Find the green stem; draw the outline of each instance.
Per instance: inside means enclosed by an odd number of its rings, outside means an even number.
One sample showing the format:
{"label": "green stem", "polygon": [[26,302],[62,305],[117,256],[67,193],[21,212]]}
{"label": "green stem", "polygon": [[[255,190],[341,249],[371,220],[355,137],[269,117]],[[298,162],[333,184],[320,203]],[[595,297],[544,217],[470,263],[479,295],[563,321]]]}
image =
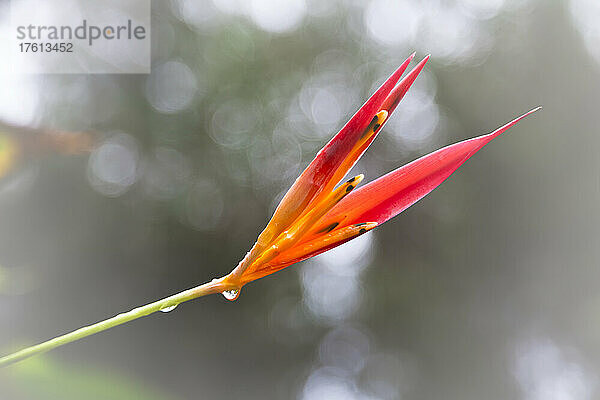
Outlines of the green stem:
{"label": "green stem", "polygon": [[46,352],[55,348],[75,341],[125,323],[151,314],[166,308],[171,307],[190,300],[207,295],[221,292],[232,289],[229,284],[225,283],[225,278],[221,278],[187,290],[143,306],[138,307],[110,318],[88,326],[83,327],[74,331],[33,346],[26,348],[9,355],[0,358],[0,368],[23,360],[32,356]]}

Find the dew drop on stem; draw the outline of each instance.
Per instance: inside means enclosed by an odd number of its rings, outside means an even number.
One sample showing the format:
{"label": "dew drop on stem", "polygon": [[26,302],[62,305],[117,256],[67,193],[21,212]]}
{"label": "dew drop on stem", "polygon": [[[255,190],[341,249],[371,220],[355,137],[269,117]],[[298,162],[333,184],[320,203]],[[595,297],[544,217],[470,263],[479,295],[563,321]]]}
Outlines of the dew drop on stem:
{"label": "dew drop on stem", "polygon": [[234,289],[230,290],[227,290],[222,292],[222,294],[227,300],[232,301],[236,300],[239,297],[240,291],[239,289]]}

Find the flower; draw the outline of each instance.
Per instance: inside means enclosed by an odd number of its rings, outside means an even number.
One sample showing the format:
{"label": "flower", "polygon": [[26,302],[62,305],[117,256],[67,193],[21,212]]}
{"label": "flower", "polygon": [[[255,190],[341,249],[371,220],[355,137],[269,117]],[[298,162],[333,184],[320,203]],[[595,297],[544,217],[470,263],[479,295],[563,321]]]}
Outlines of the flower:
{"label": "flower", "polygon": [[488,134],[456,143],[424,156],[387,174],[368,184],[355,190],[357,186],[363,179],[363,174],[353,177],[336,187],[370,145],[427,62],[429,55],[420,62],[396,85],[414,57],[414,52],[382,85],[367,101],[331,141],[324,146],[283,197],[274,214],[252,248],[238,265],[222,282],[228,289],[228,299],[234,300],[243,285],[340,245],[365,233],[400,213],[425,196],[438,186],[469,158],[493,139],[539,108],[534,109]]}

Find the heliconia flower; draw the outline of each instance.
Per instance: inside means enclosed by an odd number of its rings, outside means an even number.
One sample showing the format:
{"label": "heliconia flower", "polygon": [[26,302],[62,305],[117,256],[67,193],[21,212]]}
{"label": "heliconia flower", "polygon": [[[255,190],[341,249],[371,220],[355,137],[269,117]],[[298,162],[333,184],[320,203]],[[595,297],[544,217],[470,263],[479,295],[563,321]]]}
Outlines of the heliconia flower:
{"label": "heliconia flower", "polygon": [[358,189],[354,190],[363,179],[363,175],[356,176],[336,187],[370,145],[425,65],[430,56],[425,58],[396,85],[414,56],[414,53],[396,70],[368,100],[332,140],[322,148],[284,196],[273,216],[253,247],[238,265],[222,282],[229,289],[225,294],[228,299],[234,300],[243,285],[340,245],[367,232],[400,213],[425,196],[438,186],[469,158],[493,139],[539,108],[534,109],[510,122],[491,133],[451,145],[422,157]]}

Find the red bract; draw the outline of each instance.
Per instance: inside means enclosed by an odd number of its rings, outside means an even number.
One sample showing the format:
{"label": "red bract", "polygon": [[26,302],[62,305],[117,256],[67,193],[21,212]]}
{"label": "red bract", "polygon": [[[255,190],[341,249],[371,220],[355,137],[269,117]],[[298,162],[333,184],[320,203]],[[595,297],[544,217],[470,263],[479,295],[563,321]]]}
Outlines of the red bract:
{"label": "red bract", "polygon": [[420,158],[354,191],[353,190],[363,178],[361,174],[336,187],[372,142],[425,65],[429,56],[424,59],[396,85],[412,59],[414,53],[389,77],[330,142],[320,151],[287,192],[270,221],[251,250],[235,269],[224,280],[228,287],[239,289],[245,284],[277,271],[296,262],[306,259],[340,245],[370,230],[406,209],[429,193],[453,173],[459,166],[490,141],[539,108],[529,112],[489,134],[457,143]]}

